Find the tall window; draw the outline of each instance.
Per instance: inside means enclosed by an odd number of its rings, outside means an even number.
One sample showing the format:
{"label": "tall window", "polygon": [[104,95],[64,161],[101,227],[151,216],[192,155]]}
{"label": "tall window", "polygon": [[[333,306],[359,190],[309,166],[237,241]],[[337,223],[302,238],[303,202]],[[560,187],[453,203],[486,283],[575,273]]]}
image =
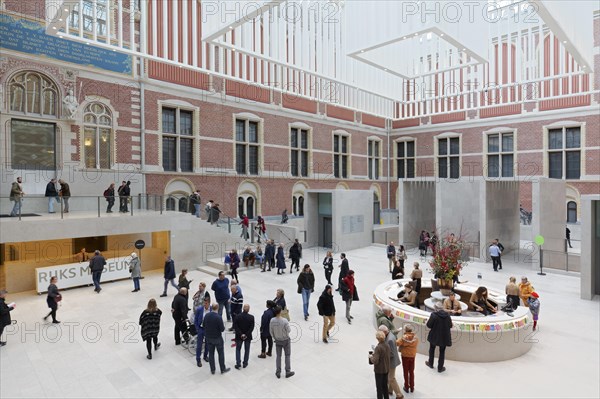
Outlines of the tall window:
{"label": "tall window", "polygon": [[290,169],[292,176],[301,176],[305,177],[308,176],[309,151],[308,146],[308,137],[309,131],[305,129],[291,128],[290,133],[291,160]]}
{"label": "tall window", "polygon": [[31,71],[25,71],[15,75],[8,84],[10,96],[9,101],[9,108],[11,111],[42,116],[58,116],[57,102],[58,90],[55,84],[47,77],[39,73]]}
{"label": "tall window", "polygon": [[377,140],[368,140],[368,179],[379,179],[380,175],[381,146],[381,142]]}
{"label": "tall window", "polygon": [[[83,0],[83,28],[84,32],[93,32],[93,27],[94,15],[96,19],[96,29],[97,35],[104,36],[106,35],[106,25],[107,13],[106,4],[107,0],[96,0],[95,15],[94,14],[94,1],[90,0]],[[79,29],[80,17],[79,3],[77,2],[73,7],[70,17],[70,27],[72,28]]]}
{"label": "tall window", "polygon": [[258,175],[259,163],[259,149],[258,122],[240,119],[236,119],[236,170],[238,174],[245,174]]}
{"label": "tall window", "polygon": [[337,178],[348,178],[348,167],[349,155],[348,136],[337,134],[336,133],[333,137],[334,168],[334,176]]}
{"label": "tall window", "polygon": [[170,171],[193,172],[194,147],[194,134],[193,111],[169,107],[162,107],[162,162],[164,171]]}
{"label": "tall window", "polygon": [[559,179],[579,179],[581,172],[581,127],[572,127],[568,128],[548,129],[548,155],[549,177]]}
{"label": "tall window", "polygon": [[100,103],[92,103],[85,108],[84,115],[84,130],[83,139],[84,149],[83,153],[84,157],[85,167],[93,169],[110,169],[112,159],[111,155],[112,137],[112,118],[109,109],[104,105]]}
{"label": "tall window", "polygon": [[438,138],[438,178],[450,178],[457,179],[460,175],[460,169],[459,165],[460,159],[460,137],[455,137],[451,138]]}
{"label": "tall window", "polygon": [[241,218],[245,214],[250,219],[255,219],[255,198],[250,195],[238,196],[238,217]]}
{"label": "tall window", "polygon": [[397,176],[399,179],[408,178],[415,178],[415,141],[401,141],[396,143],[397,147]]}
{"label": "tall window", "polygon": [[304,216],[304,196],[301,194],[297,194],[292,197],[293,202],[292,207],[292,211],[295,216]]}
{"label": "tall window", "polygon": [[491,134],[487,136],[488,140],[487,147],[488,157],[487,155],[488,165],[488,177],[513,177],[514,161],[514,138],[513,133],[502,133],[500,134]]}

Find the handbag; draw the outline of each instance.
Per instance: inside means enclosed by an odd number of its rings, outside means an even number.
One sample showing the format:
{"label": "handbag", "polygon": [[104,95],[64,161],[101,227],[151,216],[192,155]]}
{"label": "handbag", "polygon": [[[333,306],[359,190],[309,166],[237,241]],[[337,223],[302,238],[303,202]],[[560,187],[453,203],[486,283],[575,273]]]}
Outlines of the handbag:
{"label": "handbag", "polygon": [[300,294],[302,293],[302,287],[303,289],[302,285],[298,284],[297,293]]}
{"label": "handbag", "polygon": [[62,296],[61,294],[57,294],[55,297],[55,300],[58,304],[58,302],[62,301]]}
{"label": "handbag", "polygon": [[283,308],[285,309],[282,309],[280,315],[282,315],[280,316],[290,321],[289,310],[287,308]]}

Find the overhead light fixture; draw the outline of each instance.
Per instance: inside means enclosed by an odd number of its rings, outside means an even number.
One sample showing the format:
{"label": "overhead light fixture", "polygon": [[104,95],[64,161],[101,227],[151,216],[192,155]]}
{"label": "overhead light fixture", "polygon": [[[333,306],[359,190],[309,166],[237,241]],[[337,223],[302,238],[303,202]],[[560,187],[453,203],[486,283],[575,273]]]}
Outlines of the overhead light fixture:
{"label": "overhead light fixture", "polygon": [[57,29],[54,25],[52,28],[53,30],[57,30]]}
{"label": "overhead light fixture", "polygon": [[359,52],[363,53],[366,51],[362,50]]}
{"label": "overhead light fixture", "polygon": [[568,42],[565,40],[562,42],[565,44]]}
{"label": "overhead light fixture", "polygon": [[84,142],[84,144],[87,148],[88,147],[92,145],[91,140],[90,138],[86,138]]}
{"label": "overhead light fixture", "polygon": [[444,37],[444,33],[443,33],[439,36]]}
{"label": "overhead light fixture", "polygon": [[415,33],[414,36],[418,36],[418,33]]}
{"label": "overhead light fixture", "polygon": [[384,68],[384,71],[388,71],[388,69],[386,68]]}
{"label": "overhead light fixture", "polygon": [[64,9],[65,12],[69,12],[69,9],[67,8]]}
{"label": "overhead light fixture", "polygon": [[64,20],[61,18],[59,18],[59,21],[62,22]]}
{"label": "overhead light fixture", "polygon": [[404,36],[403,39],[406,39],[408,37]]}
{"label": "overhead light fixture", "polygon": [[230,26],[229,29],[232,30],[234,29],[233,26]]}

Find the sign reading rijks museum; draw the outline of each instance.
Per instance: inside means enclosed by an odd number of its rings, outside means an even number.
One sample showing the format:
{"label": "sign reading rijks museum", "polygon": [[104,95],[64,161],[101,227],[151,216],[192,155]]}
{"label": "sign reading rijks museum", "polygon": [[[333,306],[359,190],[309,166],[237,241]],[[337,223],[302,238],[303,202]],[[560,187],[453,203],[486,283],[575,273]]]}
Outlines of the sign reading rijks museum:
{"label": "sign reading rijks museum", "polygon": [[108,50],[82,44],[46,34],[44,24],[24,19],[17,19],[7,14],[0,14],[0,48],[7,49],[82,65],[119,73],[131,75],[132,71],[132,61],[130,56]]}

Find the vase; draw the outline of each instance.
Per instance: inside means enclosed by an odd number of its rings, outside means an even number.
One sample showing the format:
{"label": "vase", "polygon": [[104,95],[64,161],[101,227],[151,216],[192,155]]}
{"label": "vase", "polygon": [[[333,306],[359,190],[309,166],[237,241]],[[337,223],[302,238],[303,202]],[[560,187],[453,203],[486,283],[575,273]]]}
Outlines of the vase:
{"label": "vase", "polygon": [[453,289],[454,284],[452,279],[438,279],[438,284],[441,294],[445,296],[449,296]]}

